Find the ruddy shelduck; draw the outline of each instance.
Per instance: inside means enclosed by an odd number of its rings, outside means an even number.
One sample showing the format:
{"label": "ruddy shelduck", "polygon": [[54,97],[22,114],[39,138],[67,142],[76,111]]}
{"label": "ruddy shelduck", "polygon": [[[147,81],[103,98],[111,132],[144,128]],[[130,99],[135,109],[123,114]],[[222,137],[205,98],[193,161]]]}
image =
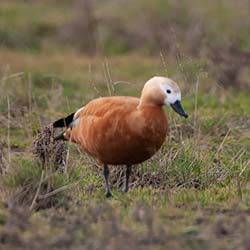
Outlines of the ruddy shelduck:
{"label": "ruddy shelduck", "polygon": [[132,165],[140,163],[148,159],[156,153],[162,145],[168,132],[168,122],[167,117],[163,109],[163,105],[169,105],[178,113],[186,118],[189,116],[184,112],[181,103],[181,92],[176,82],[168,78],[164,77],[156,76],[147,81],[142,91],[140,98],[125,96],[117,96],[98,98],[93,100],[86,105],[70,115],[53,123],[53,127],[66,127],[66,131],[54,138],[58,140],[63,139],[78,144],[86,152],[97,159],[104,165],[104,174],[106,186],[106,197],[112,196],[109,183],[109,164],[114,165],[126,165],[126,172],[124,184],[122,191],[127,192],[129,188],[129,179]]}

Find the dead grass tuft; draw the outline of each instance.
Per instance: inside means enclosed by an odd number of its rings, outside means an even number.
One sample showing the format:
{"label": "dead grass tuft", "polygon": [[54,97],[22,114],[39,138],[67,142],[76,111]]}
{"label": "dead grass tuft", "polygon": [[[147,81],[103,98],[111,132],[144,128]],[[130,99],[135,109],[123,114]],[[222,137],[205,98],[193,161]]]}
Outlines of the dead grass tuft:
{"label": "dead grass tuft", "polygon": [[57,169],[64,170],[66,165],[66,161],[67,151],[66,146],[63,141],[57,140],[56,142],[54,139],[54,135],[55,129],[51,126],[50,125],[45,127],[37,134],[36,138],[33,143],[33,150],[32,150],[35,156],[43,167],[50,165],[54,166]]}

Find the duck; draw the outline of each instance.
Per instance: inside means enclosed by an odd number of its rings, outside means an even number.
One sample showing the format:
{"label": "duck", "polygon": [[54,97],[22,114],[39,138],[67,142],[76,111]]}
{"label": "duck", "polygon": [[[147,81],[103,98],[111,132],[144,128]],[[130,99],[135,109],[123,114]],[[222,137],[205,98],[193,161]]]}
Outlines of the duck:
{"label": "duck", "polygon": [[146,82],[142,90],[140,98],[128,96],[119,96],[101,97],[93,100],[73,113],[54,122],[53,128],[64,127],[65,129],[62,133],[55,137],[55,140],[63,140],[78,144],[82,150],[98,160],[103,166],[103,172],[106,188],[106,197],[112,196],[109,180],[109,165],[125,165],[126,167],[124,183],[121,192],[126,193],[129,189],[129,179],[133,165],[142,163],[150,158],[160,149],[166,138],[169,128],[167,115],[164,111],[163,106],[168,105],[181,116],[187,118],[188,114],[183,109],[181,102],[181,92],[177,83],[173,80],[169,78],[160,76],[154,76]]}

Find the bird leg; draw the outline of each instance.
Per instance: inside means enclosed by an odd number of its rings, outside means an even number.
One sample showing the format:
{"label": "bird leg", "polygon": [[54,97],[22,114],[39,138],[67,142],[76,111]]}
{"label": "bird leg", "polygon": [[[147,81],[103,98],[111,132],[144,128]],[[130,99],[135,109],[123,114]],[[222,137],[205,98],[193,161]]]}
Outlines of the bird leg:
{"label": "bird leg", "polygon": [[108,177],[109,179],[109,170],[108,165],[105,164],[104,166],[104,170],[103,172],[105,180],[106,186],[106,195],[105,193],[106,198],[112,197],[112,194],[110,188],[109,181]]}
{"label": "bird leg", "polygon": [[129,189],[129,179],[131,172],[131,167],[132,167],[131,165],[127,165],[126,168],[126,173],[124,183],[122,190],[123,193],[127,192]]}

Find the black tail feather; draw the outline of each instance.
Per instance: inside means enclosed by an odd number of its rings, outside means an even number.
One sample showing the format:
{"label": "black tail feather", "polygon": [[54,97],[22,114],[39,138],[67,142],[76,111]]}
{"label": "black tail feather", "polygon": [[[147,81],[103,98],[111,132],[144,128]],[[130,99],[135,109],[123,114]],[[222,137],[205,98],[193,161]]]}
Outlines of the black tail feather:
{"label": "black tail feather", "polygon": [[74,114],[76,113],[73,113],[71,114],[65,118],[62,118],[54,122],[53,125],[54,128],[61,127],[69,127],[69,126],[73,120]]}

